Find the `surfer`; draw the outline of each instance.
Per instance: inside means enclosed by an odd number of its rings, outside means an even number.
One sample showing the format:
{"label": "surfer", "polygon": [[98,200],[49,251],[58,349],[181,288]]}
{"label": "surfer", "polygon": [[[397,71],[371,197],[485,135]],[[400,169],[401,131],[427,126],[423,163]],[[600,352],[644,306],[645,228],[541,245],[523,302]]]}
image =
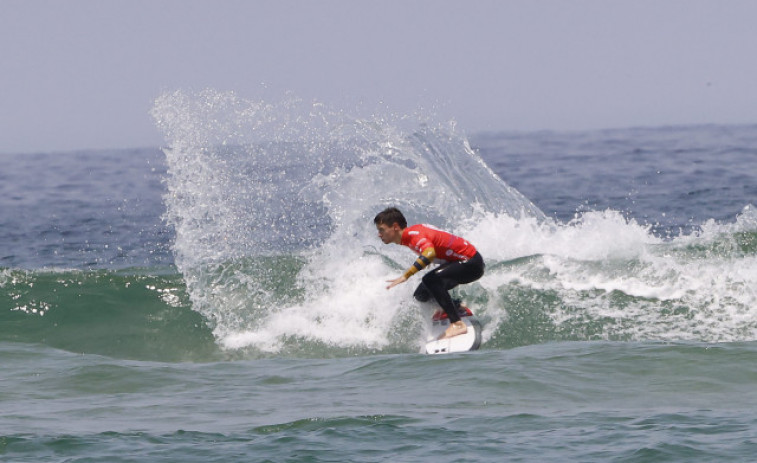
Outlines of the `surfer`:
{"label": "surfer", "polygon": [[379,238],[386,244],[394,243],[409,247],[419,255],[411,267],[399,278],[388,280],[387,290],[406,281],[413,275],[433,262],[442,264],[425,275],[413,296],[423,303],[433,298],[449,317],[450,325],[440,337],[442,339],[467,333],[467,327],[458,314],[458,305],[451,298],[449,290],[461,284],[467,284],[479,279],[483,275],[485,266],[483,259],[474,246],[464,239],[428,225],[419,224],[408,227],[407,222],[400,210],[391,206],[375,216],[374,223],[377,227]]}

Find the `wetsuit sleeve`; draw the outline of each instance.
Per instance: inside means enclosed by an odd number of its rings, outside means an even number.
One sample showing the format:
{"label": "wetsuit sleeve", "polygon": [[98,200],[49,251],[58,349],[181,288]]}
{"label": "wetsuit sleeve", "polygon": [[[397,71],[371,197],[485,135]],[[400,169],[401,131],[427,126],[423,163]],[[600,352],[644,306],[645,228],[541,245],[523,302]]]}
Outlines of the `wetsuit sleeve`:
{"label": "wetsuit sleeve", "polygon": [[434,247],[430,247],[425,249],[410,268],[404,273],[405,278],[409,278],[416,273],[431,264],[436,256]]}

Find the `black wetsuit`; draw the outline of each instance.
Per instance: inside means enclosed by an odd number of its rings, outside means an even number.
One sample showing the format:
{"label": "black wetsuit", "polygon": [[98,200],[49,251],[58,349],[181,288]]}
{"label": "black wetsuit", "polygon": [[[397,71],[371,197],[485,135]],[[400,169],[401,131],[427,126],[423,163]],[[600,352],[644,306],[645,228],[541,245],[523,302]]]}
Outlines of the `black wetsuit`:
{"label": "black wetsuit", "polygon": [[460,317],[458,310],[460,303],[452,300],[449,291],[460,284],[466,284],[477,280],[483,276],[485,268],[485,264],[481,254],[477,252],[474,256],[467,260],[451,262],[447,262],[428,272],[422,279],[421,283],[414,293],[414,297],[421,302],[427,302],[432,296],[447,314],[451,323],[459,321]]}

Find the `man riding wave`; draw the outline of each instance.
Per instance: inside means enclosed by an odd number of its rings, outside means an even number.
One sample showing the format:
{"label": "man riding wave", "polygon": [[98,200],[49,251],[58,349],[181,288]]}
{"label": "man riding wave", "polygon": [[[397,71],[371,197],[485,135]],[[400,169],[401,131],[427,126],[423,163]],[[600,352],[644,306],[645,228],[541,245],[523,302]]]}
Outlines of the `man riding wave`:
{"label": "man riding wave", "polygon": [[461,320],[457,310],[459,305],[452,300],[449,291],[460,284],[466,284],[478,280],[484,274],[485,262],[474,246],[465,239],[427,225],[419,224],[408,227],[404,216],[397,208],[389,207],[375,216],[374,223],[377,227],[379,238],[386,244],[392,243],[407,246],[417,253],[418,257],[411,267],[401,276],[388,282],[387,290],[404,282],[419,271],[434,263],[441,264],[426,274],[414,294],[415,299],[424,302],[433,298],[449,317],[450,325],[440,337],[442,339],[467,333],[467,327]]}

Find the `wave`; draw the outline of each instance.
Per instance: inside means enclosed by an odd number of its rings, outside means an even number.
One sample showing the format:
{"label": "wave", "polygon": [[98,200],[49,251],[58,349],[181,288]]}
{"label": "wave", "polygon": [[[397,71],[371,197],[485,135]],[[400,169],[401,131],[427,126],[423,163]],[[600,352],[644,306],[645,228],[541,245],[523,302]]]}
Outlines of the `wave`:
{"label": "wave", "polygon": [[245,100],[233,94],[208,90],[199,94],[169,93],[157,99],[153,114],[168,138],[167,220],[176,228],[175,254],[193,307],[210,320],[218,343],[226,349],[301,355],[308,352],[416,350],[428,308],[413,302],[411,283],[386,292],[383,281],[399,273],[411,259],[409,251],[397,246],[380,246],[370,219],[388,204],[400,207],[413,222],[430,222],[468,237],[488,260],[485,278],[458,291],[485,322],[484,347],[504,347],[564,339],[680,339],[710,341],[754,340],[757,335],[755,251],[755,212],[749,205],[732,224],[709,221],[694,231],[665,239],[616,211],[588,211],[565,224],[548,219],[526,198],[495,175],[470,147],[466,138],[450,127],[416,120],[408,131],[406,118],[391,115],[358,120],[320,104],[291,99],[275,104]]}
{"label": "wave", "polygon": [[[209,319],[222,346],[233,348],[252,346],[263,351],[287,351],[294,338],[298,342],[378,349],[404,342],[410,332],[417,331],[404,315],[396,316],[399,308],[407,306],[403,291],[385,292],[380,284],[403,257],[402,250],[374,250],[377,241],[371,217],[388,205],[399,206],[412,219],[448,227],[494,212],[514,217],[545,218],[538,208],[494,174],[463,138],[448,127],[422,122],[408,132],[399,117],[353,118],[318,103],[308,104],[293,98],[277,104],[242,99],[233,94],[208,90],[196,95],[178,92],[163,95],[156,102],[153,114],[168,138],[166,220],[176,230],[175,261],[184,278],[193,307]],[[290,259],[301,264],[293,273],[279,266]],[[264,259],[273,266],[238,265]],[[267,282],[272,281],[284,292],[272,290]]]}
{"label": "wave", "polygon": [[[349,265],[337,260],[324,268],[324,254],[244,257],[207,265],[202,270],[206,287],[198,294],[219,305],[213,319],[199,313],[182,275],[173,267],[161,268],[87,271],[77,270],[0,270],[0,302],[11,309],[0,311],[0,341],[38,343],[73,352],[97,354],[120,358],[166,361],[208,361],[266,356],[325,357],[418,352],[430,309],[411,300],[412,284],[385,291],[383,280],[402,269],[410,255],[394,256],[389,249],[364,246]],[[586,213],[567,225],[491,214],[459,230],[476,243],[487,258],[487,274],[478,282],[457,291],[474,309],[484,325],[484,351],[550,342],[591,340],[736,342],[757,340],[757,215],[751,205],[732,223],[707,222],[698,232],[662,240],[645,227],[612,211]]]}
{"label": "wave", "polygon": [[[710,342],[750,341],[757,337],[757,293],[753,289],[757,281],[757,213],[748,205],[734,223],[722,224],[710,221],[695,232],[670,239],[661,239],[651,232],[651,226],[642,226],[614,211],[586,212],[570,223],[550,228],[534,225],[524,232],[522,223],[493,218],[491,223],[481,223],[469,233],[470,239],[491,243],[486,237],[493,228],[512,235],[517,249],[529,257],[502,261],[491,268],[482,284],[495,298],[487,302],[488,339],[496,344],[513,345],[537,341],[534,336],[541,336],[543,341],[560,340],[686,340]],[[502,258],[509,258],[511,251],[499,251]],[[496,256],[497,246],[490,249]],[[532,324],[530,330],[524,323]]]}
{"label": "wave", "polygon": [[67,350],[127,358],[169,361],[197,361],[268,356],[324,357],[419,351],[431,307],[413,301],[414,279],[387,292],[384,281],[400,274],[414,259],[405,247],[381,245],[372,222],[374,214],[390,204],[400,207],[411,221],[432,223],[469,238],[486,258],[487,272],[480,281],[455,290],[484,322],[483,350],[567,340],[687,340],[709,342],[753,341],[757,338],[757,212],[749,204],[730,222],[712,220],[665,238],[617,211],[584,211],[565,224],[548,218],[524,196],[500,179],[452,126],[392,114],[360,119],[322,105],[289,98],[277,103],[241,99],[234,94],[209,90],[195,94],[173,91],[156,100],[153,115],[166,136],[165,222],[176,231],[172,249],[176,266],[108,270],[0,270],[0,325],[0,341],[39,343]]}
{"label": "wave", "polygon": [[42,344],[71,352],[99,354],[119,358],[167,361],[198,361],[222,358],[211,332],[203,318],[191,308],[181,276],[172,268],[135,269],[86,271],[80,270],[22,270],[0,269],[0,300],[6,309],[0,311],[0,341]]}

